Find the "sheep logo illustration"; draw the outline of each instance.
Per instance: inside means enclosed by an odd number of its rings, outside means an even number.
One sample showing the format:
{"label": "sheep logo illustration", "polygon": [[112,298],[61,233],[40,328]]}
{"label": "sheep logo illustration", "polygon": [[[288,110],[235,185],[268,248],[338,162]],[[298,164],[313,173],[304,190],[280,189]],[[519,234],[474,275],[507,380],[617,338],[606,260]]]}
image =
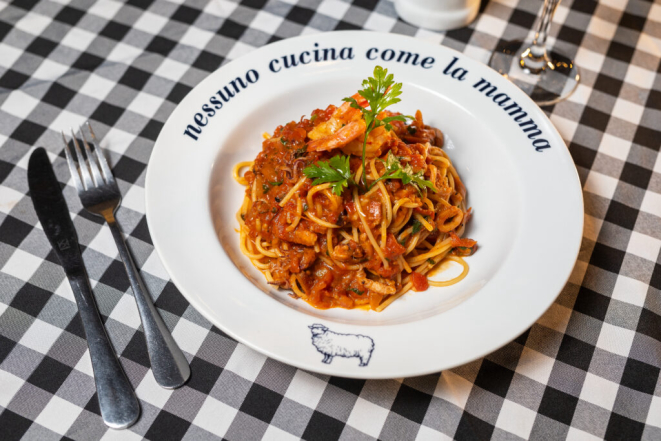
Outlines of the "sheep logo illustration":
{"label": "sheep logo illustration", "polygon": [[321,324],[314,324],[309,327],[312,334],[311,340],[317,351],[324,354],[323,363],[330,364],[335,356],[347,358],[356,357],[360,360],[359,366],[363,367],[368,365],[375,346],[373,339],[368,336],[357,334],[349,334],[337,333],[330,330],[325,326]]}

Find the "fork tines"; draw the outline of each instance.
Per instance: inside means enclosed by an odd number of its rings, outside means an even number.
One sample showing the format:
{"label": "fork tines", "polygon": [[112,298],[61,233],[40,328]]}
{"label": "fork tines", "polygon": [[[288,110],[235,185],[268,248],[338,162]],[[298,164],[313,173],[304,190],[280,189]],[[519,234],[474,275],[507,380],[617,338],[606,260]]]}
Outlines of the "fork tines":
{"label": "fork tines", "polygon": [[105,158],[99,147],[99,143],[89,122],[86,123],[92,142],[88,142],[82,127],[79,127],[79,133],[82,140],[83,148],[81,148],[80,144],[74,133],[73,129],[71,129],[71,136],[74,152],[67,141],[65,134],[61,132],[62,137],[65,147],[65,153],[72,177],[79,192],[87,190],[107,184],[111,185],[115,185],[115,181],[111,171]]}

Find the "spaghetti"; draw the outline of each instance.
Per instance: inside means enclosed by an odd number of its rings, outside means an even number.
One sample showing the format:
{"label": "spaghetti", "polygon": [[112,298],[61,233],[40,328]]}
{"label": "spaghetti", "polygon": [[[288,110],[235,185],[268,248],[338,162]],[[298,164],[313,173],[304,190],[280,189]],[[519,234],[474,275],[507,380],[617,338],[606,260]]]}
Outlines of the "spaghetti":
{"label": "spaghetti", "polygon": [[[420,110],[411,122],[392,121],[392,131],[379,127],[367,135],[365,171],[360,157],[365,126],[359,110],[347,104],[314,110],[309,118],[277,127],[271,136],[265,133],[262,150],[254,161],[235,164],[233,177],[246,188],[244,201],[237,214],[240,230],[240,249],[272,284],[292,291],[291,295],[321,309],[367,307],[380,312],[408,291],[424,291],[430,286],[449,286],[462,280],[468,272],[468,266],[462,257],[472,254],[478,246],[474,240],[461,238],[472,213],[466,206],[466,189],[444,148],[442,131],[424,124]],[[306,174],[308,167],[320,165],[339,155],[346,163],[347,185],[339,191],[330,181],[316,185]],[[462,265],[462,274],[448,281],[434,281],[427,278],[448,260]],[[426,186],[415,185],[415,181],[406,182],[405,173],[425,180]],[[384,111],[377,117],[384,118],[395,113]],[[364,173],[365,186],[359,186]]]}

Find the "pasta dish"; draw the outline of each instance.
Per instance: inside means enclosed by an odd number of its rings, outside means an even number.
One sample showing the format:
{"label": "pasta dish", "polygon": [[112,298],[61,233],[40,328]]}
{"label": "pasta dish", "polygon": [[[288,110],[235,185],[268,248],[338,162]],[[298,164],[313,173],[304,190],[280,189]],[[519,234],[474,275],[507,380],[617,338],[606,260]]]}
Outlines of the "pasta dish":
{"label": "pasta dish", "polygon": [[[262,150],[253,161],[234,165],[234,179],[247,187],[244,200],[237,214],[241,250],[264,275],[268,283],[292,291],[291,295],[321,309],[334,307],[351,308],[360,307],[381,311],[409,290],[424,291],[430,286],[449,286],[462,280],[469,270],[463,258],[477,250],[476,241],[462,237],[472,212],[466,203],[466,188],[443,147],[445,138],[440,130],[425,124],[419,109],[414,116],[401,115],[385,108],[400,101],[402,83],[394,83],[392,74],[377,66],[372,77],[363,81],[363,89],[340,105],[314,110],[310,116],[277,127],[271,135],[265,133]],[[442,268],[447,261],[454,261],[463,267],[461,274],[448,281],[430,281],[427,276]]]}

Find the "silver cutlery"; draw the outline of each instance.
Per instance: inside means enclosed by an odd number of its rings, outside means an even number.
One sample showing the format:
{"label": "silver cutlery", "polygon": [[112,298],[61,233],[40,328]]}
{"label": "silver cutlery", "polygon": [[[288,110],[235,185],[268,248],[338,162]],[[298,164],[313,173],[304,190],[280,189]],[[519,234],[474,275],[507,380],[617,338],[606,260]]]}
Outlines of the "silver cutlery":
{"label": "silver cutlery", "polygon": [[90,354],[101,414],[105,424],[112,428],[121,429],[128,427],[136,421],[140,413],[140,406],[135,394],[119,362],[107,335],[94,300],[87,273],[83,263],[76,233],[66,204],[46,151],[42,148],[37,148],[31,155],[28,166],[28,183],[34,207],[44,231],[61,263],[72,289],[78,308]]}
{"label": "silver cutlery", "polygon": [[115,213],[121,202],[121,194],[114,177],[103,154],[100,150],[99,143],[89,123],[86,124],[93,142],[88,142],[81,127],[80,133],[85,154],[84,155],[72,129],[71,133],[74,152],[62,133],[68,165],[83,206],[90,213],[103,217],[109,226],[128,276],[138,308],[145,335],[150,362],[155,379],[160,386],[170,389],[176,388],[184,384],[190,376],[190,368],[184,355],[177,345],[154,305],[136,268],[115,218]]}

